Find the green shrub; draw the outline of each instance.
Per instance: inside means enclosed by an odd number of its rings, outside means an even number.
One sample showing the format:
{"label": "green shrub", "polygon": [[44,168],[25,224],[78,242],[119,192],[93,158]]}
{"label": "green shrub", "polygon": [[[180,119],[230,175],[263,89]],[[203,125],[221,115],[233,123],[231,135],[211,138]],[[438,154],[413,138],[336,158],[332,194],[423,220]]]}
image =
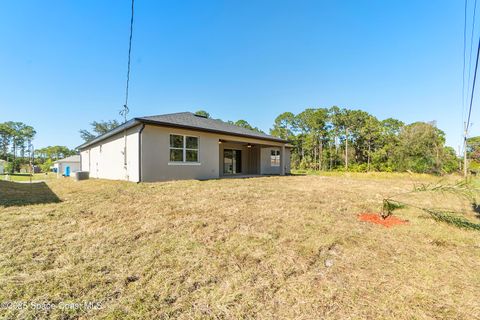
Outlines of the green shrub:
{"label": "green shrub", "polygon": [[4,171],[7,173],[12,173],[21,171],[20,170],[20,162],[17,158],[17,160],[9,162],[7,164]]}
{"label": "green shrub", "polygon": [[367,172],[368,168],[368,165],[366,163],[362,163],[360,164],[355,164],[349,165],[348,171],[353,172]]}
{"label": "green shrub", "polygon": [[474,160],[469,163],[469,170],[474,174],[478,175],[480,172],[480,163]]}
{"label": "green shrub", "polygon": [[40,165],[42,172],[50,172],[50,167],[53,166],[53,160],[51,159],[47,159],[44,163]]}

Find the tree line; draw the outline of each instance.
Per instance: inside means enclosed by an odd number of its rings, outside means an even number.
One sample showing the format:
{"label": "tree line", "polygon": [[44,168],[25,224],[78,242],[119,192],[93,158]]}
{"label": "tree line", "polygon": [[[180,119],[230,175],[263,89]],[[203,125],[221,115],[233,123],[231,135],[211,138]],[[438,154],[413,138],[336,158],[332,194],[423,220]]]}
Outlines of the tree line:
{"label": "tree line", "polygon": [[52,146],[34,150],[33,141],[37,131],[31,126],[21,122],[8,121],[0,124],[0,159],[7,161],[7,166],[6,171],[11,173],[18,172],[24,167],[28,172],[30,165],[36,165],[41,166],[43,171],[48,171],[55,160],[76,154],[76,151],[63,146]]}
{"label": "tree line", "polygon": [[407,171],[438,174],[449,173],[459,170],[459,160],[453,148],[445,146],[445,133],[436,127],[436,122],[418,122],[406,124],[399,120],[392,118],[380,120],[367,112],[360,110],[351,110],[334,106],[330,108],[308,108],[297,114],[286,112],[279,115],[275,120],[270,134],[290,141],[293,146],[292,155],[292,167],[299,169],[325,170],[372,171]]}
{"label": "tree line", "polygon": [[[297,114],[290,112],[284,112],[275,119],[273,126],[270,130],[271,135],[290,141],[292,145],[291,164],[293,169],[324,171],[352,171],[365,172],[370,171],[401,172],[408,171],[422,173],[442,174],[455,172],[461,170],[461,162],[453,148],[445,145],[445,133],[436,126],[436,122],[417,122],[406,124],[398,119],[390,118],[381,120],[363,110],[353,110],[335,106],[328,108],[308,108]],[[480,137],[468,139],[470,164],[473,172],[480,171]],[[262,132],[259,128],[250,125],[246,120],[226,121],[244,128]],[[210,113],[200,110],[195,113],[210,118]]]}
{"label": "tree line", "polygon": [[0,123],[0,148],[1,153],[0,157],[8,162],[11,167],[9,171],[18,171],[21,164],[25,162],[25,159],[30,159],[33,155],[33,147],[32,142],[36,134],[35,130],[33,127],[21,122],[7,121],[9,122]]}
{"label": "tree line", "polygon": [[[334,106],[329,108],[308,108],[297,114],[290,112],[284,112],[277,117],[270,132],[271,135],[290,141],[292,145],[291,164],[293,169],[324,171],[371,171],[402,172],[407,171],[437,174],[452,173],[460,170],[461,163],[453,148],[445,146],[445,133],[436,127],[436,122],[418,122],[406,124],[397,119],[391,118],[380,120],[374,116],[362,110],[353,110]],[[469,139],[469,159],[471,156],[471,167],[480,172],[480,137]],[[244,120],[226,122],[246,128],[262,132]],[[200,110],[195,113],[210,118],[210,113]]]}
{"label": "tree line", "polygon": [[[275,119],[269,134],[291,141],[292,149],[291,168],[305,170],[391,171],[407,171],[438,174],[450,173],[460,170],[461,162],[451,147],[445,146],[445,133],[437,127],[435,122],[417,122],[406,124],[399,120],[392,118],[381,120],[363,110],[351,110],[334,106],[330,108],[308,108],[297,114],[285,111]],[[47,171],[54,161],[78,153],[64,146],[51,146],[34,150],[32,143],[37,131],[32,127],[21,122],[8,121],[0,124],[0,158],[9,162],[11,171],[18,171],[22,164],[28,164],[33,160],[34,164],[42,166],[43,171]],[[93,129],[79,131],[83,140],[88,141],[120,125],[115,119],[110,121],[95,121],[90,124]],[[480,136],[467,139],[467,150],[471,171],[480,173]],[[256,131],[262,132],[259,128],[252,125],[245,120],[225,122]],[[195,113],[211,119],[210,113],[200,109]]]}

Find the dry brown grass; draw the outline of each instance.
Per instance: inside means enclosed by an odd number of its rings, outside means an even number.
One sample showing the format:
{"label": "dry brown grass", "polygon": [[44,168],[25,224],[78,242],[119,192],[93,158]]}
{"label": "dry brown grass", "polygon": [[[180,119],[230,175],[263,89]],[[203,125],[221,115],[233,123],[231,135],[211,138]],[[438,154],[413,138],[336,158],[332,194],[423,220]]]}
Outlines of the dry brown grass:
{"label": "dry brown grass", "polygon": [[[434,221],[425,213],[409,209],[398,211],[397,215],[411,222],[407,225],[390,229],[357,221],[357,213],[381,209],[383,197],[412,188],[413,180],[432,183],[436,179],[426,176],[357,174],[345,176],[302,176],[138,184],[96,180],[77,182],[66,179],[52,181],[47,184],[62,202],[0,207],[0,302],[14,301],[59,303],[66,302],[100,301],[103,308],[96,310],[83,308],[68,311],[57,309],[44,310],[0,308],[0,318],[48,318],[175,318],[186,319],[209,318],[231,319],[235,318],[346,319],[372,318],[387,319],[480,319],[480,303],[478,291],[480,287],[480,232],[461,229]],[[445,195],[417,195],[415,200],[428,205],[442,204],[464,210],[471,219],[476,219],[468,203]],[[10,187],[3,182],[0,186],[0,201]]]}

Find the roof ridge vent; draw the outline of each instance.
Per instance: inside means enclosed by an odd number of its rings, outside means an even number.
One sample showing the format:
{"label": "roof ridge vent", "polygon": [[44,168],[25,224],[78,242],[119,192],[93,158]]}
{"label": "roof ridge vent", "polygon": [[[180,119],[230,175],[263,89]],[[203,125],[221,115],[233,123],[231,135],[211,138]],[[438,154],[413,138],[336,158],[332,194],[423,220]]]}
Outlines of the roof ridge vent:
{"label": "roof ridge vent", "polygon": [[208,117],[206,115],[198,114],[193,114],[197,117],[203,118],[207,119]]}

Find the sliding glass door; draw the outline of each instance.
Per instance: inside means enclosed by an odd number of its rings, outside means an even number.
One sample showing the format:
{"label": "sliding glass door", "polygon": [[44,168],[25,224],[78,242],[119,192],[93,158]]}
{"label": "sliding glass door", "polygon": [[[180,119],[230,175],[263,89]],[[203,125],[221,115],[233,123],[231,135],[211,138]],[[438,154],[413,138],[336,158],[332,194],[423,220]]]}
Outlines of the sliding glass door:
{"label": "sliding glass door", "polygon": [[241,150],[225,149],[224,150],[224,157],[223,173],[226,174],[234,174],[241,173]]}

